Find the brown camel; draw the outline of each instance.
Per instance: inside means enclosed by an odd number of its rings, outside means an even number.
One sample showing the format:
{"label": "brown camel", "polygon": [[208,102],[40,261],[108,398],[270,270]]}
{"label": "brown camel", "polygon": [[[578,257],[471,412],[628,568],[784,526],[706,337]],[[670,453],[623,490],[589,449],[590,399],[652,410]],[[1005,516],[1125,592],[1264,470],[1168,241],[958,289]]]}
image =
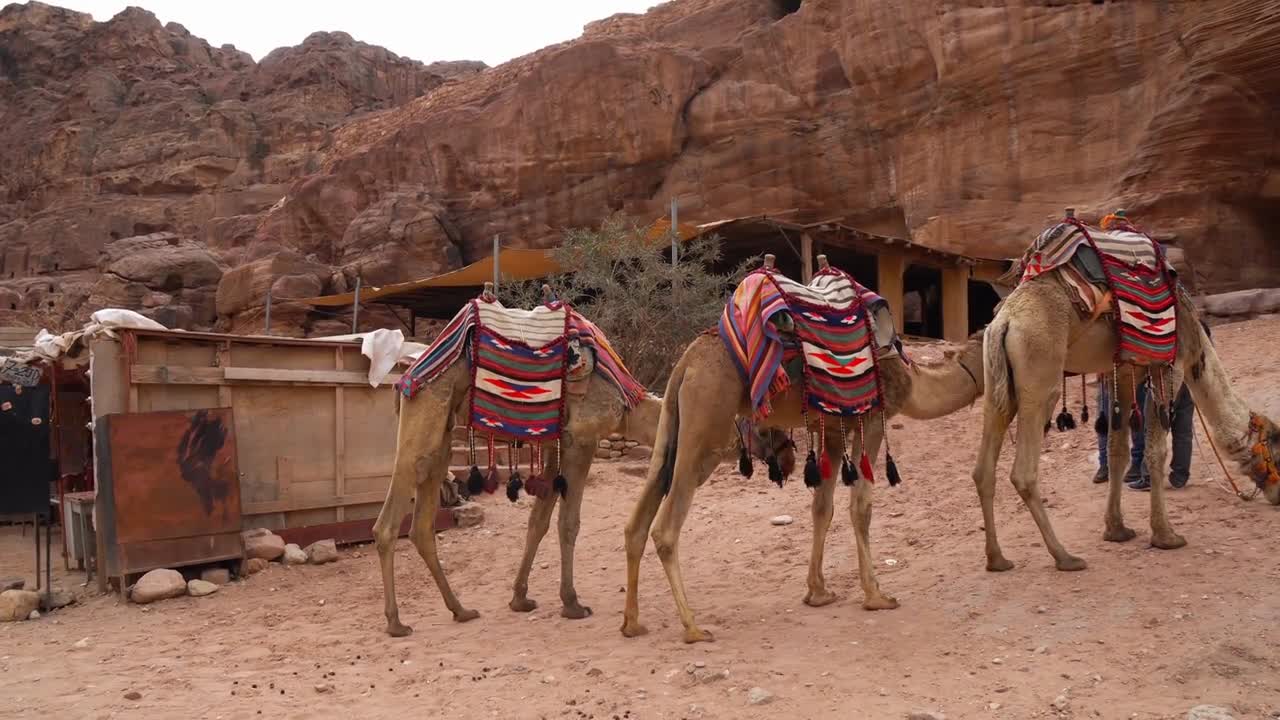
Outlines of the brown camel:
{"label": "brown camel", "polygon": [[[685,642],[711,641],[712,634],[697,627],[685,593],[678,554],[680,530],[691,507],[694,493],[720,462],[711,449],[725,444],[727,435],[733,432],[735,415],[751,415],[747,389],[724,343],[716,336],[701,336],[685,351],[668,381],[647,482],[626,527],[627,589],[622,634],[631,638],[648,632],[639,621],[638,590],[640,562],[650,529],[683,623]],[[882,354],[878,361],[884,388],[884,403],[890,417],[900,412],[918,420],[944,416],[974,402],[981,393],[981,337],[975,333],[958,354],[951,354],[941,366],[909,366],[895,353]],[[872,495],[871,483],[859,479],[852,488],[850,510],[854,527],[864,608],[873,610],[897,608],[897,601],[880,590],[875,575],[869,536]],[[825,541],[833,514],[836,473],[830,473],[815,490],[811,509],[814,529],[805,603],[816,608],[838,599],[826,586],[823,568]],[[801,393],[795,386],[771,400],[773,410],[763,425],[775,428],[802,428]],[[844,444],[836,423],[826,423],[826,452],[832,468],[839,467]],[[875,459],[883,437],[878,411],[866,416],[866,453]],[[851,455],[857,458],[862,449],[854,446]]]}
{"label": "brown camel", "polygon": [[[1026,281],[1007,297],[985,335],[984,357],[986,394],[982,440],[974,477],[985,520],[987,570],[1004,571],[1014,567],[1004,556],[997,540],[993,507],[996,466],[1005,432],[1016,415],[1019,419],[1011,481],[1031,513],[1059,570],[1082,570],[1087,562],[1069,553],[1055,535],[1041,500],[1037,479],[1044,427],[1057,404],[1063,371],[1078,374],[1111,372],[1116,345],[1115,328],[1110,317],[1082,317],[1073,304],[1068,288],[1053,276]],[[1218,446],[1247,472],[1272,504],[1280,504],[1280,476],[1274,475],[1278,431],[1271,421],[1253,413],[1234,390],[1198,320],[1198,313],[1183,289],[1178,288],[1178,351],[1169,387],[1177,388],[1184,379]],[[1151,545],[1163,549],[1179,548],[1187,542],[1171,528],[1165,509],[1164,490],[1168,431],[1158,421],[1155,393],[1148,394],[1145,462],[1151,478]],[[1104,539],[1120,543],[1135,538],[1135,532],[1124,525],[1120,504],[1121,484],[1128,457],[1128,432],[1112,432],[1108,444],[1110,479]],[[1132,397],[1134,384],[1146,378],[1147,368],[1122,366],[1116,376],[1118,398]],[[1127,427],[1131,405],[1120,401],[1121,427]]]}
{"label": "brown camel", "polygon": [[[451,432],[455,422],[465,422],[472,377],[466,362],[459,362],[421,389],[411,400],[398,397],[399,426],[393,476],[374,530],[383,579],[387,632],[394,637],[406,636],[413,630],[399,621],[394,582],[394,543],[410,503],[414,503],[411,539],[430,570],[445,603],[458,623],[476,619],[478,612],[464,607],[451,589],[438,558],[433,522],[451,453]],[[645,445],[653,445],[662,400],[650,394],[629,412],[617,390],[593,371],[582,393],[567,392],[560,459],[550,452],[544,476],[550,478],[562,474],[568,482],[558,520],[561,567],[562,616],[576,620],[591,615],[591,609],[580,603],[574,585],[574,548],[580,525],[580,511],[588,473],[600,439],[616,432]],[[510,609],[520,612],[532,611],[538,604],[527,596],[529,574],[540,542],[549,528],[551,515],[560,495],[552,491],[536,499],[530,516],[524,552],[514,585]],[[785,433],[755,434],[752,451],[762,457],[772,449],[784,464],[794,464]]]}

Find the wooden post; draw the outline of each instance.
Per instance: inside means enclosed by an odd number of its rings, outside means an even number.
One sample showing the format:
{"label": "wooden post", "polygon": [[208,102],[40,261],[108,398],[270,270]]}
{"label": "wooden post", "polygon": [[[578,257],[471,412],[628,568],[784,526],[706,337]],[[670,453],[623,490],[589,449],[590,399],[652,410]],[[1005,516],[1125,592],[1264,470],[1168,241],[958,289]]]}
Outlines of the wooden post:
{"label": "wooden post", "polygon": [[678,213],[678,199],[673,197],[671,201],[671,262],[674,268],[678,263],[679,248]]}
{"label": "wooden post", "polygon": [[264,330],[266,335],[271,335],[271,319],[272,297],[272,288],[269,286],[267,291],[265,309],[265,326]]}
{"label": "wooden post", "polygon": [[493,294],[496,296],[497,291],[500,286],[500,260],[499,256],[500,250],[500,236],[496,233],[493,239]]}
{"label": "wooden post", "polygon": [[813,242],[811,236],[807,233],[801,234],[802,275],[802,280],[806,285],[811,281],[813,274]]}
{"label": "wooden post", "polygon": [[353,334],[358,332],[358,319],[360,296],[362,284],[362,279],[358,274],[354,293],[353,308],[352,332]]}
{"label": "wooden post", "polygon": [[765,268],[770,269],[774,269],[776,262],[776,256],[770,253],[765,255],[763,260]]}
{"label": "wooden post", "polygon": [[1075,218],[1075,209],[1070,207],[1065,209],[1065,218]]}
{"label": "wooden post", "polygon": [[968,337],[969,319],[968,294],[969,268],[965,266],[954,266],[942,269],[942,296],[943,338],[949,342],[958,343],[963,342]]}
{"label": "wooden post", "polygon": [[905,257],[902,253],[892,250],[887,250],[877,255],[877,293],[887,301],[892,312],[897,331],[901,333],[905,331],[904,279],[906,263]]}
{"label": "wooden post", "polygon": [[[345,402],[343,385],[337,384],[335,388],[335,425],[334,448],[335,476],[335,496],[341,498],[346,495],[345,456]],[[335,350],[335,369],[339,371],[344,370],[344,347],[340,344]],[[345,522],[345,508],[339,504],[336,508],[336,522]]]}

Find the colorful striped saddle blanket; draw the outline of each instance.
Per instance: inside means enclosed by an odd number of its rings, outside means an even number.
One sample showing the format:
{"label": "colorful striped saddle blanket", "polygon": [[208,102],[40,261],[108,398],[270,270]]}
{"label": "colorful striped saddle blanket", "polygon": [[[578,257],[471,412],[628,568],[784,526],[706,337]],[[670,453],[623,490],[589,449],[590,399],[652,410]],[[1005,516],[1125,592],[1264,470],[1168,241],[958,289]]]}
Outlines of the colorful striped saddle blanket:
{"label": "colorful striped saddle blanket", "polygon": [[1108,313],[1114,316],[1118,340],[1117,361],[1145,365],[1161,365],[1173,362],[1177,352],[1176,316],[1177,278],[1158,243],[1123,220],[1106,230],[1090,227],[1071,217],[1043,232],[1024,255],[1019,269],[1020,283],[1051,273],[1073,291],[1077,305],[1084,314],[1093,316]]}
{"label": "colorful striped saddle blanket", "polygon": [[563,429],[566,380],[579,368],[591,368],[617,389],[628,409],[639,403],[646,390],[636,382],[599,328],[562,302],[551,302],[529,310],[506,308],[495,300],[480,298],[471,301],[459,312],[396,385],[405,397],[412,397],[422,387],[438,378],[465,354],[470,362],[473,378],[469,416],[470,428],[492,438],[519,441],[553,440],[559,438]]}
{"label": "colorful striped saddle blanket", "polygon": [[792,358],[798,358],[805,402],[810,409],[837,416],[857,416],[878,408],[882,402],[877,350],[897,345],[892,318],[888,313],[886,302],[842,271],[831,268],[819,272],[807,286],[765,268],[751,273],[740,283],[727,304],[718,325],[719,334],[747,385],[755,417],[764,418],[771,412],[770,398],[788,389],[792,381],[784,365]]}

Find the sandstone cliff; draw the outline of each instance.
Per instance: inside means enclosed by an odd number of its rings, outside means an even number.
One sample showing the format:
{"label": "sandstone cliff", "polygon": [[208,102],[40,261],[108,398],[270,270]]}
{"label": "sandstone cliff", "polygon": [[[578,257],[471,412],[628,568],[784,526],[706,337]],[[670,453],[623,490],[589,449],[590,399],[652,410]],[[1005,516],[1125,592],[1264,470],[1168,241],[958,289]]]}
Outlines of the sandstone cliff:
{"label": "sandstone cliff", "polygon": [[[4,10],[0,21],[0,160],[5,168],[0,237],[7,291],[25,306],[44,301],[44,278],[66,272],[83,293],[99,282],[103,250],[112,238],[166,231],[201,244],[229,273],[212,306],[225,328],[254,327],[264,288],[287,276],[297,288],[343,291],[358,273],[372,285],[405,279],[483,257],[495,232],[514,245],[550,246],[564,227],[592,224],[613,210],[654,218],[678,195],[684,219],[700,220],[797,208],[944,249],[984,256],[1013,256],[1066,204],[1089,214],[1118,206],[1181,247],[1202,291],[1269,285],[1280,266],[1280,179],[1275,119],[1280,108],[1280,11],[1274,2],[1105,2],[1101,0],[874,2],[870,0],[676,0],[641,15],[619,15],[588,25],[582,37],[494,68],[453,77],[336,35],[320,35],[255,65],[232,49],[215,49],[136,10],[102,24],[42,6]],[[199,323],[211,322],[205,286],[171,292],[146,285],[192,307]]]}

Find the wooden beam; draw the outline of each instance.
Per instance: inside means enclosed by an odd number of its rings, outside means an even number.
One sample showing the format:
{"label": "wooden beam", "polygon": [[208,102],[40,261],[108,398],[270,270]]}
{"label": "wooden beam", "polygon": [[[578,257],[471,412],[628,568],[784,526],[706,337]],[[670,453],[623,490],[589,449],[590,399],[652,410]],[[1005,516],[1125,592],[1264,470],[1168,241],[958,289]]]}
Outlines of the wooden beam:
{"label": "wooden beam", "polygon": [[[228,383],[258,383],[262,384],[281,383],[296,385],[368,385],[367,373],[357,371],[335,370],[301,370],[266,368],[228,367],[195,367],[175,365],[134,365],[131,369],[131,381],[135,384],[221,385]],[[392,384],[400,379],[399,373],[390,373],[384,379],[384,383]]]}
{"label": "wooden beam", "polygon": [[811,236],[807,233],[802,233],[801,238],[802,272],[802,280],[806,285],[811,281],[813,274],[813,242]]}
{"label": "wooden beam", "polygon": [[[229,342],[219,344],[217,354],[217,363],[220,368],[224,368],[231,365],[231,346]],[[221,383],[218,388],[219,401],[219,405],[223,407],[232,407],[232,390],[230,386]]]}
{"label": "wooden beam", "polygon": [[382,503],[386,497],[386,490],[343,495],[311,501],[299,501],[281,500],[252,503],[245,503],[242,507],[242,515],[259,515],[277,513],[336,508],[347,506],[378,503]]}
{"label": "wooden beam", "polygon": [[969,271],[964,267],[954,267],[942,270],[942,294],[943,338],[949,342],[958,343],[964,342],[968,336],[969,322],[968,291]]}
{"label": "wooden beam", "polygon": [[[335,428],[334,443],[335,485],[336,495],[340,497],[344,495],[346,490],[345,467],[345,416],[344,387],[340,385],[334,389],[335,397]],[[341,372],[344,368],[344,352],[342,347],[337,347],[335,351],[335,368]],[[336,522],[345,522],[345,510],[340,506],[336,508]]]}
{"label": "wooden beam", "polygon": [[902,253],[895,251],[885,251],[877,254],[877,293],[888,302],[891,311],[893,315],[896,328],[899,333],[905,332],[904,284],[904,276],[906,265],[906,259]]}

